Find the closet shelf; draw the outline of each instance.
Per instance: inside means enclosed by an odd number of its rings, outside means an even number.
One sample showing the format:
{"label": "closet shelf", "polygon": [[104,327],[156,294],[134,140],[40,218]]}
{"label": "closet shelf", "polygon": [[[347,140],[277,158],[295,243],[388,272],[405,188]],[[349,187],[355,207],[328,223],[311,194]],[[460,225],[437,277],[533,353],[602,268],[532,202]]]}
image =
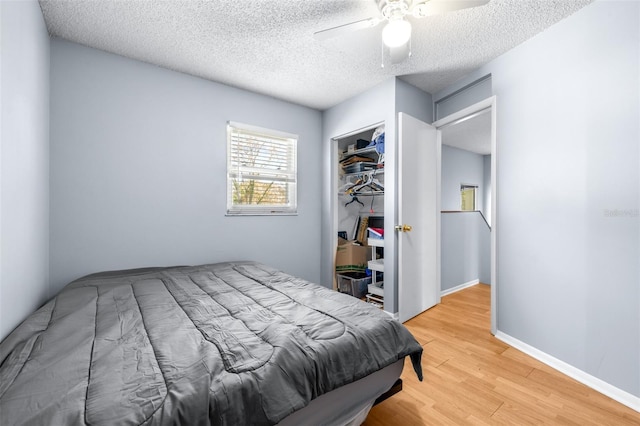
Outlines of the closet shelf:
{"label": "closet shelf", "polygon": [[[377,284],[368,284],[368,292],[371,296],[372,295],[383,297],[384,295],[383,282],[377,282]],[[383,299],[380,299],[372,298],[377,301],[383,302]]]}
{"label": "closet shelf", "polygon": [[342,152],[340,158],[341,159],[345,159],[355,155],[371,153],[377,153],[376,151],[376,147],[374,144],[374,146],[358,149],[351,152]]}
{"label": "closet shelf", "polygon": [[374,192],[368,191],[365,192],[351,192],[353,193],[338,192],[339,197],[340,196],[359,196],[357,197],[366,196],[383,196],[385,192],[381,191]]}
{"label": "closet shelf", "polygon": [[361,172],[347,173],[341,174],[340,177],[343,178],[351,177],[364,176],[383,174],[384,172],[384,168],[378,168],[378,169],[362,171]]}
{"label": "closet shelf", "polygon": [[368,238],[367,243],[367,245],[375,247],[384,247],[384,240],[383,238],[377,239],[379,238]]}
{"label": "closet shelf", "polygon": [[384,259],[378,259],[376,260],[372,260],[368,261],[368,268],[373,271],[385,272],[384,271]]}

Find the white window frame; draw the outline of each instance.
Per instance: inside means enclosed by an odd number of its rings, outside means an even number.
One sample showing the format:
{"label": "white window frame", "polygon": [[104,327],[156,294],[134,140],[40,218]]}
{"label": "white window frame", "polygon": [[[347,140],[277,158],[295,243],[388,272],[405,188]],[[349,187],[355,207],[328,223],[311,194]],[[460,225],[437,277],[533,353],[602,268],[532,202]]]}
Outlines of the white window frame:
{"label": "white window frame", "polygon": [[[227,127],[227,216],[262,215],[297,215],[297,145],[298,135],[241,123],[229,121]],[[280,144],[287,153],[287,160],[288,164],[285,169],[271,170],[267,168],[243,167],[238,162],[234,165],[232,160],[234,143],[238,143],[241,138],[254,139],[262,139],[270,143]],[[240,204],[234,203],[233,190],[233,181],[244,176],[261,176],[262,180],[276,182],[285,182],[287,187],[287,194],[288,204]]]}

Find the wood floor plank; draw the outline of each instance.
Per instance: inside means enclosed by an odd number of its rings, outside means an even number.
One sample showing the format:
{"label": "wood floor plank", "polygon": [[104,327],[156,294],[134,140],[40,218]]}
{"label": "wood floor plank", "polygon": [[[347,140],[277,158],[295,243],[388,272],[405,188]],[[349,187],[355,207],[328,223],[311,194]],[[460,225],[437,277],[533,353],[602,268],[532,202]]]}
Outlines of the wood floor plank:
{"label": "wood floor plank", "polygon": [[364,425],[369,426],[392,425],[522,425],[532,424],[571,425],[640,425],[640,413],[618,403],[500,341],[490,334],[490,286],[479,284],[444,297],[441,304],[404,323],[424,348],[422,364],[425,378],[423,382],[417,381],[410,362],[406,361],[402,376],[404,384],[403,390],[372,409]]}

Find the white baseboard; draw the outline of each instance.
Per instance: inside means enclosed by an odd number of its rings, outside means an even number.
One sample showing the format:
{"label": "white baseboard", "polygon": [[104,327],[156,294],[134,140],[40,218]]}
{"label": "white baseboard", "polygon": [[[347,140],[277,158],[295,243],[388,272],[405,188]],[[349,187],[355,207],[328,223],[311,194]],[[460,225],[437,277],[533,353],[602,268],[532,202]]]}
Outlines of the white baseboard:
{"label": "white baseboard", "polygon": [[536,359],[583,384],[640,413],[640,398],[614,386],[571,365],[564,362],[521,341],[506,334],[498,330],[495,337],[513,347]]}
{"label": "white baseboard", "polygon": [[389,312],[389,311],[384,310],[383,312],[384,312],[393,318],[393,319],[398,320],[399,318],[399,314],[398,312],[394,313]]}
{"label": "white baseboard", "polygon": [[451,294],[464,289],[470,287],[474,285],[479,284],[479,279],[475,279],[449,289],[448,289],[441,291],[441,297]]}

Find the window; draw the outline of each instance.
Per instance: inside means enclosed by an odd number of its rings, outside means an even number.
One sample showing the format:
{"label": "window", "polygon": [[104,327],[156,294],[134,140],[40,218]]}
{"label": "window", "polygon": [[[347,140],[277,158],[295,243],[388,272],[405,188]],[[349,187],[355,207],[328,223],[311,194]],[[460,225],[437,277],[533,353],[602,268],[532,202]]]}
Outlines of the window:
{"label": "window", "polygon": [[227,215],[252,215],[297,214],[297,193],[296,189],[297,179],[297,136],[281,132],[233,122],[229,122],[227,127],[228,139],[227,162]]}
{"label": "window", "polygon": [[476,206],[477,192],[478,186],[468,185],[461,185],[460,189],[461,193],[461,211],[473,211],[477,210]]}

